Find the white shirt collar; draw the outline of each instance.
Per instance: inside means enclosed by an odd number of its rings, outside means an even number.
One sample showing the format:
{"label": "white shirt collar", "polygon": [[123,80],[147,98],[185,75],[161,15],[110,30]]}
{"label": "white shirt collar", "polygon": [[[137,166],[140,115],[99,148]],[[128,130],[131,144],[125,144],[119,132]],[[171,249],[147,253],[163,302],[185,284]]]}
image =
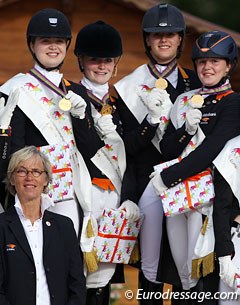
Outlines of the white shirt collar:
{"label": "white shirt collar", "polygon": [[109,84],[107,83],[103,84],[103,85],[92,82],[84,76],[81,81],[81,84],[85,87],[92,92],[92,94],[101,99],[109,92]]}
{"label": "white shirt collar", "polygon": [[[50,199],[48,195],[44,194],[41,194],[41,213],[43,216],[45,209],[46,211],[49,207],[54,205],[54,204],[51,199]],[[15,198],[15,205],[14,205],[19,216],[25,216],[23,212],[22,206],[19,199],[18,195],[16,193]]]}
{"label": "white shirt collar", "polygon": [[37,70],[49,80],[56,86],[59,86],[63,76],[63,74],[62,74],[58,71],[48,71],[39,66],[40,65],[35,64],[34,68]]}
{"label": "white shirt collar", "polygon": [[[172,85],[175,89],[176,88],[178,81],[178,68],[176,65],[175,69],[165,78],[172,84]],[[155,66],[160,73],[161,73],[166,69],[167,65],[162,65],[156,64]]]}
{"label": "white shirt collar", "polygon": [[166,69],[167,65],[165,65],[155,64],[155,66],[160,73],[161,73]]}

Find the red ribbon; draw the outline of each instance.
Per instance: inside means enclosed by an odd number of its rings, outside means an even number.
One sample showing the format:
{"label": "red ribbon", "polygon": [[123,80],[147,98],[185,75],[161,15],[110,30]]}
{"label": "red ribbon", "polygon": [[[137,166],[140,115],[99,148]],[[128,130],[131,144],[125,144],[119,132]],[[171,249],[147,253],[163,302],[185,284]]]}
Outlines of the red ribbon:
{"label": "red ribbon", "polygon": [[127,221],[125,218],[124,220],[121,227],[120,231],[118,235],[112,234],[106,234],[99,232],[98,231],[98,236],[106,238],[117,238],[117,241],[111,258],[110,263],[112,263],[115,255],[117,251],[120,240],[135,240],[138,238],[135,236],[121,236],[121,235],[123,231],[125,226],[126,226]]}
{"label": "red ribbon", "polygon": [[67,172],[68,171],[72,172],[72,169],[70,168],[64,168],[56,169],[52,168],[52,173]]}
{"label": "red ribbon", "polygon": [[187,199],[188,200],[188,204],[190,209],[194,209],[193,205],[192,204],[191,195],[190,191],[189,184],[188,182],[192,181],[196,181],[200,180],[200,178],[208,175],[212,173],[211,172],[210,169],[208,169],[196,175],[192,176],[185,180],[183,182],[185,186]]}

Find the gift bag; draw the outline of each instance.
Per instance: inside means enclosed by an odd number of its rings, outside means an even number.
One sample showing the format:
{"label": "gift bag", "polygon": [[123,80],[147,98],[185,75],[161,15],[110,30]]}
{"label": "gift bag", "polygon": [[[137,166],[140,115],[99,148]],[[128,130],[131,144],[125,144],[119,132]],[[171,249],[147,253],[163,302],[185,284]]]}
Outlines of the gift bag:
{"label": "gift bag", "polygon": [[115,263],[119,263],[128,264],[132,251],[136,242],[137,238],[143,219],[142,218],[135,222],[131,222],[125,218],[126,210],[110,209],[105,209],[102,214],[99,224],[98,229],[98,235],[95,240],[94,245],[97,255],[99,261],[102,262]]}
{"label": "gift bag", "polygon": [[57,144],[55,145],[50,145],[39,147],[39,150],[45,154],[48,158],[52,165],[52,174],[53,178],[51,183],[49,183],[49,194],[48,192],[49,197],[53,199],[54,203],[62,201],[69,200],[74,198],[74,194],[72,182],[72,175],[71,160],[72,158],[71,153],[71,149],[69,144]]}
{"label": "gift bag", "polygon": [[[204,171],[185,180],[181,182],[175,186],[169,188],[160,195],[162,201],[164,213],[167,217],[176,215],[200,208],[204,206],[209,205],[213,202],[214,196],[214,188],[212,178],[211,171],[212,170],[208,169]],[[180,158],[159,164],[154,167],[155,171],[160,172],[166,168],[178,162],[182,162]]]}

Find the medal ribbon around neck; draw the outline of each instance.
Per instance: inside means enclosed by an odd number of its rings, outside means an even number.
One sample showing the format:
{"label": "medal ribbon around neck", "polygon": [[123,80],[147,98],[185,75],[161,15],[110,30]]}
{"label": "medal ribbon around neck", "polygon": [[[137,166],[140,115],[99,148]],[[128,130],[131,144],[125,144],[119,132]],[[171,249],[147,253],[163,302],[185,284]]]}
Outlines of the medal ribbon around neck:
{"label": "medal ribbon around neck", "polygon": [[109,93],[106,93],[103,97],[102,99],[101,99],[94,95],[91,91],[87,89],[87,93],[90,98],[95,101],[97,105],[103,106],[107,104],[109,104],[107,103],[111,100],[110,99]]}
{"label": "medal ribbon around neck", "polygon": [[216,100],[220,101],[223,96],[227,96],[229,94],[233,92],[233,91],[231,88],[230,82],[219,87],[210,89],[206,88],[202,88],[195,94],[189,99],[189,104],[194,108],[201,108],[204,102],[204,98],[203,95],[217,95],[216,98]]}
{"label": "medal ribbon around neck", "polygon": [[232,90],[231,85],[232,84],[229,83],[222,85],[219,87],[214,88],[210,89],[208,88],[204,88],[204,87],[200,89],[200,92],[199,90],[198,94],[205,95],[213,95],[225,93]]}
{"label": "medal ribbon around neck", "polygon": [[40,81],[42,83],[48,87],[50,89],[60,96],[63,97],[67,94],[65,86],[62,82],[64,90],[62,90],[53,83],[37,70],[38,69],[33,68],[31,70],[30,68],[29,74],[30,74]]}
{"label": "medal ribbon around neck", "polygon": [[94,104],[98,107],[100,106],[101,108],[100,112],[102,115],[111,114],[112,114],[113,109],[111,105],[109,105],[110,100],[110,96],[109,93],[107,93],[102,97],[104,98],[100,99],[91,92],[91,90],[87,89],[87,93],[89,97],[93,100],[93,104]]}
{"label": "medal ribbon around neck", "polygon": [[36,69],[35,68],[31,68],[33,69],[30,69],[29,74],[30,74],[58,95],[64,98],[59,101],[59,108],[64,111],[70,110],[71,108],[71,102],[70,100],[65,98],[65,96],[67,92],[63,80],[62,83],[63,90],[62,90],[57,86],[53,83]]}
{"label": "medal ribbon around neck", "polygon": [[161,72],[160,73],[152,62],[151,62],[147,65],[150,72],[156,79],[161,78],[166,78],[174,71],[177,66],[177,60],[175,59]]}

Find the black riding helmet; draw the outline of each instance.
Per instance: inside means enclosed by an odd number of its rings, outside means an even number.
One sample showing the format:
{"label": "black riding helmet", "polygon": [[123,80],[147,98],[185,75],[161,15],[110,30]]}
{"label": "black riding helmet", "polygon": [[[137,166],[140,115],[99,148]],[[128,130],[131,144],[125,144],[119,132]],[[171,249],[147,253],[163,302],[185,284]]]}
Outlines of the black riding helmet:
{"label": "black riding helmet", "polygon": [[99,21],[89,24],[82,28],[79,32],[77,36],[75,46],[74,53],[78,58],[79,66],[81,71],[83,72],[83,68],[80,62],[79,56],[83,55],[91,57],[102,58],[116,58],[121,56],[123,51],[122,48],[122,42],[120,34],[115,28],[108,24],[103,21],[99,20]]}
{"label": "black riding helmet", "polygon": [[89,24],[82,28],[77,35],[74,52],[76,56],[80,55],[84,55],[92,57],[109,58],[114,58],[118,57],[122,55],[122,43],[120,33],[114,28],[110,25],[100,20],[99,21]]}
{"label": "black riding helmet", "polygon": [[142,28],[144,44],[146,51],[147,56],[154,62],[155,62],[151,55],[149,46],[148,46],[146,41],[146,37],[148,33],[178,33],[182,38],[181,44],[180,44],[177,56],[175,57],[179,58],[183,47],[183,42],[185,34],[186,28],[185,21],[183,15],[179,9],[172,5],[167,3],[163,3],[153,7],[146,12],[143,18],[142,23]]}
{"label": "black riding helmet", "polygon": [[69,22],[66,16],[61,12],[55,9],[50,8],[46,8],[39,11],[31,18],[28,25],[26,34],[27,38],[27,43],[30,51],[33,57],[41,67],[47,70],[51,70],[58,69],[62,66],[63,62],[56,67],[49,69],[43,66],[36,57],[32,51],[30,47],[30,43],[34,41],[35,38],[39,37],[43,37],[50,38],[50,37],[67,39],[68,43],[67,48],[69,47],[71,40],[72,36],[71,29]]}
{"label": "black riding helmet", "polygon": [[192,59],[195,67],[195,60],[201,58],[221,58],[226,59],[229,64],[230,62],[232,66],[230,72],[234,69],[237,63],[238,59],[238,51],[236,43],[230,35],[224,32],[220,31],[211,31],[201,35],[196,41],[192,51]]}

